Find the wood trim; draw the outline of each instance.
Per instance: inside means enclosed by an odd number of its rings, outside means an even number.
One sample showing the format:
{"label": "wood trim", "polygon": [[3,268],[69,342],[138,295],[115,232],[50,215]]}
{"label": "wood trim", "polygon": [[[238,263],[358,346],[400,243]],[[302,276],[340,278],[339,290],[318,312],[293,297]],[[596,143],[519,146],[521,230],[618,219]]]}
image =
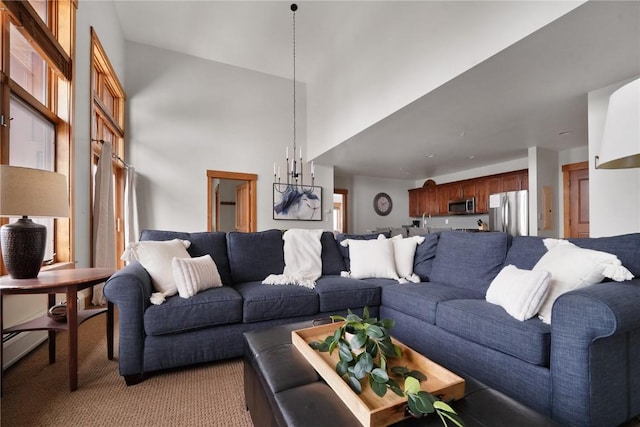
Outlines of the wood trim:
{"label": "wood trim", "polygon": [[34,40],[33,47],[48,60],[49,64],[53,67],[68,80],[72,80],[72,60],[61,45],[54,37],[51,31],[43,22],[29,3],[25,1],[2,1],[2,6],[10,13],[17,23],[19,31],[29,39]]}
{"label": "wood trim", "polygon": [[565,238],[569,238],[571,235],[570,212],[570,172],[573,171],[587,169],[589,168],[589,162],[587,161],[575,163],[562,165],[563,181],[563,225],[564,231],[563,233]]}
{"label": "wood trim", "polygon": [[223,179],[247,181],[249,184],[249,190],[250,216],[250,231],[257,231],[257,174],[233,172],[214,170],[206,170],[207,180],[207,230],[212,232],[212,223],[213,199],[212,195],[213,189],[213,179]]}
{"label": "wood trim", "polygon": [[341,194],[343,197],[343,208],[344,212],[343,221],[343,233],[347,233],[348,231],[348,220],[349,216],[348,203],[348,189],[336,188],[334,190],[335,195],[336,194]]}

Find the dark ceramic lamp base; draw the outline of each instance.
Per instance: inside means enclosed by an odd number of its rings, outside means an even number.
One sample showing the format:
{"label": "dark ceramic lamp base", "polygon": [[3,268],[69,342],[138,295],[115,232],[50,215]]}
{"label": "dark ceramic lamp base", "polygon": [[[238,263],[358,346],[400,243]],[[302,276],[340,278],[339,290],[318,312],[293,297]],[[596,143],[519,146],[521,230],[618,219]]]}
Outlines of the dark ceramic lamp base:
{"label": "dark ceramic lamp base", "polygon": [[0,240],[4,264],[10,276],[15,279],[28,279],[37,277],[44,258],[47,231],[45,226],[35,223],[27,217],[23,217],[14,223],[2,226],[0,230]]}

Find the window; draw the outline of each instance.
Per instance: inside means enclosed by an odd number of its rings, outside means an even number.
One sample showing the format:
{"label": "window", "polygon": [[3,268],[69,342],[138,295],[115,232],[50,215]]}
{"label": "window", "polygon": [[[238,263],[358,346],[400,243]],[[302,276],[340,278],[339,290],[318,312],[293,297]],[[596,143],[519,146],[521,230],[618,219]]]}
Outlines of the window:
{"label": "window", "polygon": [[[0,16],[2,57],[9,60],[1,62],[0,79],[0,157],[0,163],[56,171],[70,177],[71,139],[71,67],[74,50],[72,36],[75,32],[75,22],[76,0],[45,0],[11,1],[0,0]],[[35,220],[48,227],[48,241],[45,260],[52,262],[71,262],[73,258],[71,240],[72,218]],[[0,225],[15,220],[10,218],[0,218]],[[0,274],[6,274],[4,265],[0,265]]]}
{"label": "window", "polygon": [[[124,163],[125,141],[124,125],[125,93],[95,32],[92,27],[91,32],[92,53],[91,64],[92,112],[92,176],[94,176],[101,153],[103,141],[111,141],[114,156],[112,160],[112,165],[114,189],[114,204],[116,224],[115,237],[116,258],[119,267],[123,267],[124,263],[119,256],[124,250],[125,245],[124,236],[124,197],[126,170],[127,165]],[[92,194],[91,200],[94,200],[94,184],[92,180],[91,190]]]}

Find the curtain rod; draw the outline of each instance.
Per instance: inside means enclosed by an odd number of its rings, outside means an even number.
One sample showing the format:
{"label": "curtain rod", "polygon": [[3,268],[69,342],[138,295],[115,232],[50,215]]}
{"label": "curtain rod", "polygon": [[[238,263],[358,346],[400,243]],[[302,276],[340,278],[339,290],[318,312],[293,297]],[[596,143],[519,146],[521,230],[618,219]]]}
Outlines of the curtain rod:
{"label": "curtain rod", "polygon": [[[117,160],[123,164],[125,168],[129,168],[131,165],[129,164],[116,154],[114,153],[112,153],[112,158],[116,159]],[[98,143],[103,144],[108,141],[106,141],[101,139],[91,139],[92,142],[100,142]]]}

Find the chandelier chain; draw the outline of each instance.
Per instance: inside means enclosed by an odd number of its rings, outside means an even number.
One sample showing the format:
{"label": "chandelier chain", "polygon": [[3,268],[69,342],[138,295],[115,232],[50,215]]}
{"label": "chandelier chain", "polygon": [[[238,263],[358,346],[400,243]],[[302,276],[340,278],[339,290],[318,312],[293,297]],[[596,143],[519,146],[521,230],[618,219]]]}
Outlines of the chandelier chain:
{"label": "chandelier chain", "polygon": [[295,10],[293,10],[293,71],[293,136],[294,156],[295,158],[296,138],[296,35],[295,14]]}

